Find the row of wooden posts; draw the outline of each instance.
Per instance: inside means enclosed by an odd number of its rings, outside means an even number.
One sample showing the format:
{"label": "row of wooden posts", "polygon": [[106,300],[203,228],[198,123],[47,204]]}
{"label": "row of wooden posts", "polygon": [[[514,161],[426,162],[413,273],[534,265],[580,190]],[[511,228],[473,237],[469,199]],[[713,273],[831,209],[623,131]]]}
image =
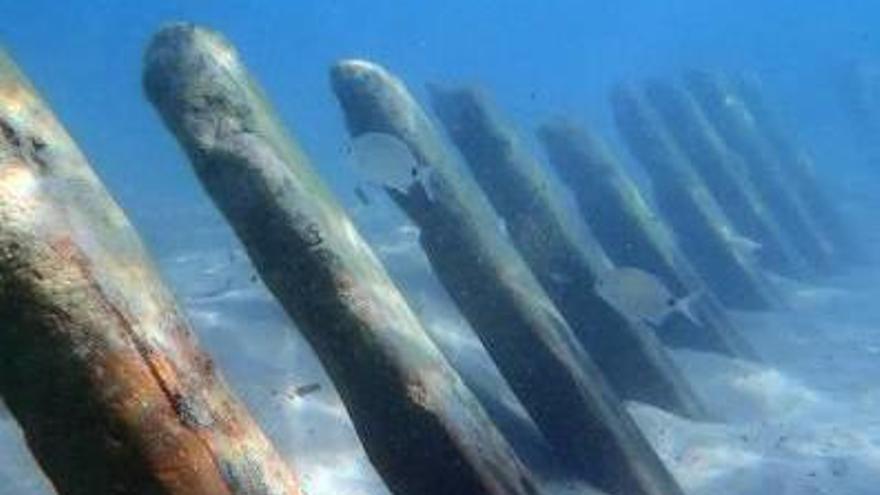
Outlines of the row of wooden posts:
{"label": "row of wooden posts", "polygon": [[[785,304],[758,266],[804,280],[827,274],[859,258],[858,249],[812,171],[809,159],[779,126],[755,80],[730,81],[714,73],[692,73],[683,86],[663,81],[615,87],[611,99],[618,130],[651,179],[656,213],[608,146],[589,130],[561,119],[541,127],[537,133],[560,177],[569,185],[591,232],[580,236],[541,162],[478,89],[431,87],[435,113],[473,174],[463,173],[434,123],[401,81],[369,61],[346,61],[333,66],[330,79],[352,138],[373,132],[394,135],[431,174],[431,194],[417,181],[407,190],[386,189],[393,200],[420,229],[420,242],[439,278],[558,457],[581,474],[598,492],[616,495],[675,495],[683,492],[622,405],[624,400],[641,401],[694,420],[714,420],[664,346],[693,348],[751,360],[761,359],[727,316],[724,307],[761,310]],[[101,184],[80,151],[9,57],[0,63],[0,393],[25,434],[30,449],[59,494],[288,495],[300,493],[302,487],[206,355],[125,216]],[[146,53],[144,85],[149,98],[190,159],[200,181],[241,240],[265,284],[308,339],[339,392],[372,464],[394,494],[537,494],[545,491],[426,333],[421,322],[303,152],[285,130],[230,45],[219,34],[193,25],[176,23],[158,32]],[[658,275],[678,297],[702,290],[697,310],[702,325],[681,317],[667,318],[659,332],[617,310],[595,292],[596,280],[614,266],[635,266]],[[763,245],[758,261],[735,249],[730,238],[739,233]]]}

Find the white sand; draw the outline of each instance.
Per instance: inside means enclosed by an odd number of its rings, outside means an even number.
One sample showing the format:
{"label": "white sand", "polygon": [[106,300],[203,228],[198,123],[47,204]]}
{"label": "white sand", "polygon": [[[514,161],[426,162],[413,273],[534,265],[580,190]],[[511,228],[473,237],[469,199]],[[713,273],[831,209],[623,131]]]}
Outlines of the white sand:
{"label": "white sand", "polygon": [[[643,404],[629,404],[630,411],[690,495],[875,495],[880,492],[880,357],[880,311],[873,303],[880,292],[870,272],[835,280],[823,289],[787,284],[797,310],[778,314],[738,314],[734,316],[767,363],[759,365],[692,351],[677,351],[673,354],[714,413],[725,422],[710,424],[690,422]],[[215,214],[202,212],[186,220],[198,220],[203,227],[179,232],[180,239],[163,239],[159,259],[164,272],[181,298],[203,342],[286,457],[292,462],[310,494],[342,493],[360,495],[387,493],[367,460],[339,398],[310,348],[259,282],[241,250]],[[411,227],[404,227],[399,216],[371,216],[366,223],[379,250],[446,354],[480,396],[492,395],[493,412],[503,419],[502,429],[519,432],[514,443],[527,452],[528,461],[547,475],[548,453],[534,434],[520,406],[473,335],[434,280],[425,276],[428,266]],[[11,420],[0,420],[0,495],[28,495],[49,493]],[[302,398],[291,393],[293,388],[318,383],[321,389]],[[556,480],[558,491],[576,493],[576,486]]]}

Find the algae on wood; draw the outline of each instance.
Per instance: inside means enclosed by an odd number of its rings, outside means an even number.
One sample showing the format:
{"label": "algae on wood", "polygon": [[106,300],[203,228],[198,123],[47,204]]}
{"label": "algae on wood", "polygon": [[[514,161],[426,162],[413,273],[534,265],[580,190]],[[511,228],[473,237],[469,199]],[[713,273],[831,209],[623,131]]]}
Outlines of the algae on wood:
{"label": "algae on wood", "polygon": [[795,194],[791,183],[782,169],[780,163],[767,139],[756,126],[755,119],[741,98],[735,93],[727,80],[719,74],[710,72],[692,71],[686,77],[687,86],[710,120],[729,147],[742,156],[752,182],[767,207],[781,227],[785,229],[793,243],[815,269],[826,272],[833,269],[837,258],[834,247],[820,230],[801,199]]}
{"label": "algae on wood", "polygon": [[730,150],[691,95],[675,84],[655,81],[648,84],[647,94],[681,148],[739,234],[761,244],[756,255],[765,267],[784,275],[802,278],[814,272],[769,210],[755,188],[741,157]]}
{"label": "algae on wood", "polygon": [[273,115],[256,82],[250,78],[232,46],[217,33],[190,25],[175,25],[162,30],[153,40],[146,58],[145,87],[150,98],[187,153],[202,184],[239,236],[264,281],[313,346],[339,391],[372,463],[395,494],[532,494],[538,492],[530,476],[475,399],[437,349],[381,265],[306,158]]}
{"label": "algae on wood", "polygon": [[[606,343],[601,373],[577,341],[574,333],[501,229],[499,221],[482,191],[458,166],[442,142],[437,130],[402,82],[377,65],[363,61],[344,61],[333,67],[332,84],[343,109],[350,134],[355,138],[378,131],[395,137],[411,151],[430,184],[415,182],[406,190],[386,189],[394,200],[420,228],[420,242],[440,279],[543,434],[564,460],[580,469],[593,484],[614,494],[655,494],[680,493],[680,489],[601,376],[604,371],[621,393],[693,417],[703,417],[703,409],[690,394],[655,341],[628,328],[614,327],[614,321],[601,328],[618,334],[606,336],[615,343]],[[597,311],[594,324],[580,330],[594,332],[587,340],[600,340],[601,313]]]}
{"label": "algae on wood", "polygon": [[656,202],[666,221],[674,230],[682,249],[699,272],[702,278],[727,306],[738,309],[754,310],[771,309],[779,304],[778,297],[750,258],[735,249],[730,240],[731,233],[735,232],[708,189],[687,161],[686,157],[664,126],[658,113],[651,107],[642,91],[632,84],[621,84],[614,89],[611,99],[617,126],[633,155],[639,160],[650,177]]}
{"label": "algae on wood", "polygon": [[656,275],[676,297],[687,297],[693,294],[699,295],[693,306],[694,313],[700,321],[700,326],[680,315],[671,315],[659,330],[660,338],[670,346],[696,348],[756,360],[755,353],[726,315],[723,307],[686,258],[666,224],[653,210],[610,149],[599,137],[586,129],[564,120],[558,120],[540,127],[538,133],[551,162],[563,180],[571,189],[581,214],[614,262],[620,266],[636,267]]}
{"label": "algae on wood", "polygon": [[10,59],[0,53],[0,322],[0,394],[23,430],[28,445],[60,495],[131,494],[170,495],[296,495],[300,493],[296,479],[199,346],[183,314],[161,280],[132,226],[89,166],[83,154]]}

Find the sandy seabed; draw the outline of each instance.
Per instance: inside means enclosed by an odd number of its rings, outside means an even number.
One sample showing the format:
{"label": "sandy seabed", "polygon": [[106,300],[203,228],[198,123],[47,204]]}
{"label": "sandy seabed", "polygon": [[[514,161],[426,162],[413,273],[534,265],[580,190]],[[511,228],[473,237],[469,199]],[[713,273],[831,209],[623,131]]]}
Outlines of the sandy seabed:
{"label": "sandy seabed", "polygon": [[[880,364],[880,283],[880,269],[872,268],[826,281],[819,287],[779,281],[793,303],[790,311],[775,313],[739,313],[732,315],[766,362],[760,365],[700,352],[677,350],[672,354],[720,423],[691,422],[644,404],[630,403],[628,408],[689,495],[875,495],[880,492]],[[203,342],[284,455],[292,462],[308,493],[384,494],[388,493],[367,460],[340,399],[311,349],[259,282],[242,250],[214,212],[196,211],[178,217],[201,227],[180,229],[186,240],[163,234],[152,243],[167,280],[177,292]],[[417,245],[417,230],[395,217],[362,219],[371,240],[446,355],[480,396],[491,400],[491,410],[506,431],[519,431],[515,443],[527,460],[559,492],[577,492],[577,485],[553,468],[552,458],[535,434],[522,409],[473,334],[430,275],[428,264]],[[0,495],[39,495],[52,493],[25,449],[18,428],[9,420],[0,420]]]}

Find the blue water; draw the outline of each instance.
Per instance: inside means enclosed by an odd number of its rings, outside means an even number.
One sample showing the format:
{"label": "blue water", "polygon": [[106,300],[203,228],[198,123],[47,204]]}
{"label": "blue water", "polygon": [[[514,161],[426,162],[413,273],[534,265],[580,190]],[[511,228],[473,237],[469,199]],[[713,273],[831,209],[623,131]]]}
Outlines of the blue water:
{"label": "blue water", "polygon": [[[360,487],[354,494],[385,494],[360,451],[353,453],[349,473],[335,477],[331,461],[302,459],[311,449],[297,421],[317,418],[328,445],[349,447],[355,438],[335,394],[307,412],[267,403],[259,380],[295,384],[326,380],[315,357],[296,333],[282,341],[292,326],[268,294],[248,281],[253,270],[241,254],[231,266],[224,265],[234,247],[210,245],[212,230],[198,252],[174,252],[169,239],[190,232],[164,222],[178,211],[210,207],[177,144],[144,97],[141,85],[142,54],[151,36],[167,21],[192,21],[221,31],[236,47],[288,127],[342,201],[354,208],[354,176],[341,112],[328,83],[328,68],[339,59],[353,57],[372,59],[393,71],[421,98],[427,82],[474,82],[486,87],[527,138],[544,119],[563,114],[595,127],[627,158],[612,121],[608,89],[621,80],[677,76],[686,68],[757,72],[800,142],[815,155],[823,183],[862,229],[880,201],[871,151],[862,148],[841,100],[840,79],[847,64],[858,59],[880,60],[880,3],[870,0],[642,0],[595,1],[559,0],[450,0],[438,2],[379,0],[222,1],[192,0],[0,0],[0,39],[48,101],[153,248],[201,336],[284,455],[297,460],[315,487]],[[880,433],[871,412],[880,406],[880,389],[864,385],[878,370],[880,316],[864,295],[877,293],[874,275],[864,275],[858,290],[801,287],[793,291],[807,310],[801,315],[736,315],[762,332],[760,343],[774,360],[766,369],[686,354],[675,356],[719,411],[727,407],[739,415],[732,425],[694,425],[638,408],[637,418],[693,494],[706,495],[874,495],[880,479]],[[809,450],[827,439],[844,442],[828,448],[838,456],[852,454],[855,473],[846,482],[822,479],[817,486],[848,486],[841,493],[785,484],[797,476],[807,480],[830,453]],[[193,302],[188,295],[212,291],[218,276],[242,283],[246,297],[233,301]],[[427,312],[429,323],[457,338],[468,331],[445,299]],[[487,380],[501,381],[484,354],[463,354],[462,361],[491,376]],[[738,457],[739,438],[751,435],[766,444]],[[0,495],[32,495],[28,481],[9,493],[2,484],[4,472],[0,468]],[[773,443],[786,436],[803,442],[790,450],[776,451]],[[425,263],[414,248],[401,257],[420,268]],[[717,467],[725,484],[699,477]],[[739,478],[743,491],[720,492]],[[834,367],[824,360],[831,354],[846,365]],[[254,348],[250,357],[236,357],[247,344]],[[822,330],[806,337],[797,331],[808,327]],[[297,381],[291,382],[289,363],[296,363]],[[254,333],[244,337],[238,330],[247,324]],[[0,441],[0,464],[9,452]],[[469,333],[468,349],[480,347]],[[687,464],[701,455],[707,464]],[[228,230],[218,236],[231,246]],[[36,472],[24,460],[22,472]],[[222,223],[214,213],[211,228]]]}
{"label": "blue water", "polygon": [[381,62],[409,81],[415,91],[431,80],[477,81],[490,88],[503,106],[527,127],[540,117],[561,112],[599,124],[608,123],[607,86],[621,79],[671,73],[682,67],[701,66],[756,69],[784,99],[808,136],[821,136],[839,127],[826,124],[838,117],[830,79],[835,68],[848,59],[880,52],[880,34],[876,29],[880,6],[869,0],[835,2],[800,0],[751,1],[690,0],[646,1],[508,0],[504,1],[468,0],[433,2],[381,0],[236,1],[32,0],[21,2],[4,0],[0,9],[0,41],[8,46],[87,152],[115,194],[128,206],[162,197],[188,197],[195,186],[180,152],[143,97],[140,82],[142,51],[151,34],[165,22],[178,19],[199,22],[223,32],[239,47],[245,61],[268,91],[279,112],[332,183],[348,194],[343,176],[349,171],[341,150],[345,137],[338,108],[327,85],[327,67],[340,57],[361,56]]}

